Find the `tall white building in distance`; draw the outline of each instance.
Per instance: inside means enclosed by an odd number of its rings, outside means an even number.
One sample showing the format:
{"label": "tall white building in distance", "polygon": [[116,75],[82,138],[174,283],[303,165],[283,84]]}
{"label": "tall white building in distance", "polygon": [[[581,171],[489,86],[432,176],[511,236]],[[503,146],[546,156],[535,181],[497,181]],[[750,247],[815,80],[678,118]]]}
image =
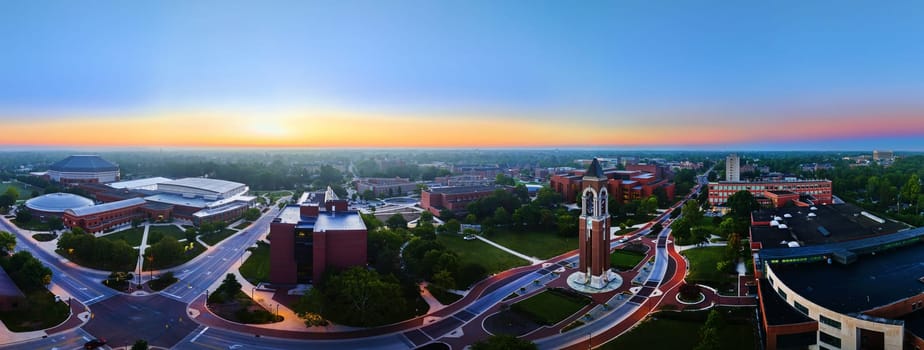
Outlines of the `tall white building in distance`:
{"label": "tall white building in distance", "polygon": [[740,159],[737,154],[731,154],[726,157],[726,181],[731,182],[736,182],[740,181]]}

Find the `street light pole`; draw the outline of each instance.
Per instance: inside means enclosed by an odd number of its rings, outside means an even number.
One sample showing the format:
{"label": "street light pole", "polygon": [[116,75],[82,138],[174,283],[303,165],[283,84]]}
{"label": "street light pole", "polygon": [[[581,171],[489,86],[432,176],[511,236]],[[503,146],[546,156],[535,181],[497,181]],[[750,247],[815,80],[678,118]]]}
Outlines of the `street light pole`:
{"label": "street light pole", "polygon": [[254,298],[254,294],[255,286],[252,286],[251,295],[251,299],[255,300]]}

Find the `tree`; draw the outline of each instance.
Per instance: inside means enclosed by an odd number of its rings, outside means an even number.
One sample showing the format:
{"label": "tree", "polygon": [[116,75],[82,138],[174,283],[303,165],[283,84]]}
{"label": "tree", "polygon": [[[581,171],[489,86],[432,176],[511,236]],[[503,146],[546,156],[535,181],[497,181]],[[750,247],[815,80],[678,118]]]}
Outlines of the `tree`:
{"label": "tree", "polygon": [[683,206],[681,210],[683,217],[689,222],[694,225],[700,222],[703,216],[703,214],[696,202],[692,201],[687,201]]}
{"label": "tree", "polygon": [[147,341],[143,340],[136,340],[136,342],[132,345],[131,350],[147,350],[149,347]]}
{"label": "tree", "polygon": [[374,231],[378,228],[384,225],[381,221],[376,218],[375,215],[369,214],[360,213],[362,219],[365,225],[370,232]]}
{"label": "tree", "polygon": [[13,252],[15,248],[16,244],[16,236],[9,232],[5,231],[0,231],[0,250],[6,255]]}
{"label": "tree", "polygon": [[671,225],[672,230],[671,232],[673,236],[677,238],[678,241],[686,243],[690,243],[691,238],[691,226],[686,218],[675,219]]}
{"label": "tree", "polygon": [[250,208],[246,210],[245,210],[243,214],[243,218],[248,221],[253,221],[257,220],[260,216],[260,210],[256,208]]}
{"label": "tree", "polygon": [[407,222],[405,218],[400,214],[396,213],[389,217],[386,221],[385,225],[391,229],[406,228],[407,226]]}
{"label": "tree", "polygon": [[736,263],[738,258],[741,254],[741,240],[739,234],[735,233],[731,233],[728,237],[726,248],[726,259],[731,263]]}
{"label": "tree", "polygon": [[[904,198],[908,200],[909,203],[916,201],[921,191],[921,186],[920,179],[917,174],[912,174],[906,183],[902,188],[901,193]],[[899,212],[901,208],[901,203],[899,203]]]}
{"label": "tree", "polygon": [[233,295],[234,294],[241,290],[242,286],[237,280],[235,275],[229,272],[216,291],[217,292],[222,292]]}
{"label": "tree", "polygon": [[[658,187],[653,190],[652,194],[656,199],[657,197],[658,207],[668,207],[670,203],[670,199],[668,198],[667,193],[664,187]],[[685,193],[685,191],[679,193]]]}
{"label": "tree", "polygon": [[27,292],[41,289],[51,281],[52,272],[49,268],[45,266],[28,251],[19,251],[7,259],[0,260],[10,277],[23,291]]}
{"label": "tree", "polygon": [[510,217],[507,212],[503,207],[498,207],[495,211],[493,217],[494,221],[496,225],[505,225],[509,224],[510,220]]}
{"label": "tree", "polygon": [[485,340],[474,343],[471,348],[473,350],[535,350],[539,348],[529,340],[521,339],[511,335],[505,335],[494,335]]}
{"label": "tree", "polygon": [[373,191],[369,189],[365,189],[361,194],[361,198],[368,201],[370,200],[374,200],[376,197],[374,191]]}
{"label": "tree", "polygon": [[19,199],[20,194],[18,190],[14,187],[10,186],[12,187],[8,187],[4,194],[6,196],[12,198],[14,202]]}
{"label": "tree", "polygon": [[447,270],[443,269],[435,273],[432,279],[432,284],[436,287],[444,290],[451,289],[455,289],[455,280],[451,272]]}
{"label": "tree", "polygon": [[428,211],[423,211],[418,221],[419,224],[428,223],[432,223],[433,221],[433,214]]}
{"label": "tree", "polygon": [[184,245],[180,243],[172,236],[167,236],[152,245],[146,250],[145,255],[147,258],[152,260],[154,266],[167,266],[172,264],[181,258],[184,253]]}
{"label": "tree", "polygon": [[460,233],[461,224],[458,220],[454,219],[450,219],[442,226],[445,228],[445,232],[449,233],[456,234]]}
{"label": "tree", "polygon": [[48,226],[51,230],[58,230],[63,229],[63,222],[61,218],[57,217],[51,217],[46,220],[46,222]]}
{"label": "tree", "polygon": [[440,211],[439,218],[444,221],[448,221],[452,219],[456,218],[455,214],[452,210],[446,209],[441,209]]}
{"label": "tree", "polygon": [[32,215],[31,211],[23,207],[16,211],[16,221],[20,223],[27,223],[31,221],[32,219]]}
{"label": "tree", "polygon": [[744,219],[749,219],[751,212],[758,209],[759,205],[753,195],[749,191],[741,190],[729,196],[726,204],[731,210],[730,214],[735,218]]}
{"label": "tree", "polygon": [[187,242],[196,242],[196,237],[198,234],[197,228],[193,227],[187,227],[184,232]]}
{"label": "tree", "polygon": [[0,207],[7,208],[15,204],[16,200],[13,196],[12,198],[9,194],[2,194],[4,195],[0,195]]}
{"label": "tree", "polygon": [[495,184],[502,185],[511,186],[515,186],[516,184],[515,180],[511,177],[507,176],[504,174],[497,174],[495,180]]}
{"label": "tree", "polygon": [[313,306],[323,317],[344,325],[359,326],[373,326],[385,324],[394,321],[396,316],[400,316],[406,308],[406,301],[402,294],[402,289],[396,278],[392,276],[383,276],[374,271],[359,267],[354,267],[337,274],[331,274],[319,289],[320,295],[311,296],[310,292],[305,295],[321,302],[314,305],[308,301],[309,306]]}
{"label": "tree", "polygon": [[725,217],[718,227],[718,233],[723,237],[728,238],[730,234],[734,232],[736,228],[735,220],[731,217]]}
{"label": "tree", "polygon": [[724,321],[721,314],[716,309],[712,309],[709,314],[706,322],[700,330],[700,342],[693,350],[715,350],[720,349],[720,339],[719,332],[724,326]]}
{"label": "tree", "polygon": [[479,281],[487,276],[487,270],[481,265],[473,263],[468,263],[461,266],[457,275],[456,282],[456,287],[459,288],[464,289],[468,288],[470,284]]}

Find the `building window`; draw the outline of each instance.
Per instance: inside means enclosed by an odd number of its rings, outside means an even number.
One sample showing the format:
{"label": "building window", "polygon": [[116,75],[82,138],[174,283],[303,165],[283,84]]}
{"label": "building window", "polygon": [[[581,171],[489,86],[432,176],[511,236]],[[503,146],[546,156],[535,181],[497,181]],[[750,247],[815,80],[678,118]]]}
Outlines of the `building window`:
{"label": "building window", "polygon": [[838,321],[829,318],[824,316],[825,315],[819,315],[819,321],[822,323],[834,328],[841,329],[841,323]]}
{"label": "building window", "polygon": [[809,314],[808,308],[796,301],[794,301],[794,307],[801,312],[807,315]]}
{"label": "building window", "polygon": [[778,288],[777,291],[780,296],[783,300],[785,300],[787,299],[787,295],[782,289]]}
{"label": "building window", "polygon": [[819,331],[819,339],[820,341],[832,346],[839,348],[841,347],[841,339],[837,337],[828,334],[824,332]]}

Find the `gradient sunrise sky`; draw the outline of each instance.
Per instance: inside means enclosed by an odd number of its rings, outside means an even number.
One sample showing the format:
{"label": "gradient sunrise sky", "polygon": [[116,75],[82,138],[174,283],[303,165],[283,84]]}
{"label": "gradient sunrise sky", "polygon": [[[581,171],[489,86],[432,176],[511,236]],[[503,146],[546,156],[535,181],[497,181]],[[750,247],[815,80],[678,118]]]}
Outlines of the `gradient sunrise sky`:
{"label": "gradient sunrise sky", "polygon": [[0,5],[0,143],[5,146],[464,147],[606,147],[660,149],[871,149],[924,150],[924,1],[427,1],[3,1]]}

